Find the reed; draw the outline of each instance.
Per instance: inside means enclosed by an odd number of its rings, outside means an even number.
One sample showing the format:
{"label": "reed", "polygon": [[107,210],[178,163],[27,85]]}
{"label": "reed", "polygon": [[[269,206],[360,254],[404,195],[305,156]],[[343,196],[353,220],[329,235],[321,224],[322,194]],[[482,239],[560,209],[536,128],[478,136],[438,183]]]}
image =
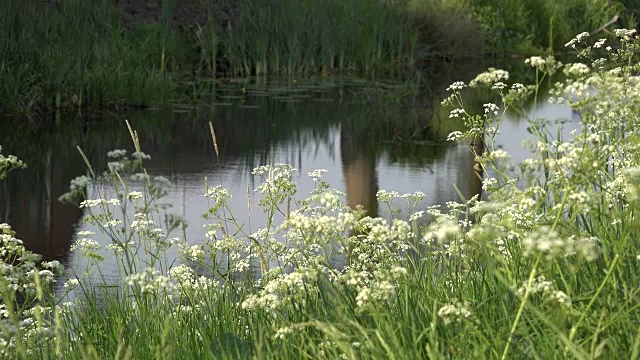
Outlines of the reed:
{"label": "reed", "polygon": [[175,75],[167,71],[168,67],[176,67],[188,53],[176,35],[159,25],[138,28],[131,31],[124,31],[121,12],[108,0],[91,1],[71,0],[58,4],[35,6],[29,1],[9,1],[3,9],[4,16],[0,17],[0,31],[4,34],[0,40],[0,50],[3,55],[0,59],[0,108],[11,108],[32,111],[38,108],[67,107],[96,107],[130,105],[157,104],[167,101],[176,81]]}
{"label": "reed", "polygon": [[[621,25],[632,21],[621,2],[604,0],[575,0],[560,2],[548,0],[520,1],[512,0],[393,0],[381,1],[356,0],[346,1],[294,0],[258,1],[242,0],[235,3],[235,17],[221,39],[221,56],[228,61],[228,73],[236,75],[291,74],[313,74],[342,71],[370,77],[381,76],[415,76],[417,72],[426,70],[435,61],[450,61],[454,58],[483,57],[492,56],[495,62],[515,54],[528,55],[559,50],[580,30],[587,28],[596,31],[619,15]],[[602,37],[607,37],[606,32],[600,30]]]}
{"label": "reed", "polygon": [[[0,108],[12,112],[32,112],[39,108],[79,109],[90,107],[113,107],[159,105],[182,99],[187,90],[182,88],[180,80],[188,75],[213,76],[222,74],[236,76],[283,74],[288,75],[350,73],[370,78],[421,79],[434,62],[458,65],[456,59],[492,55],[530,54],[558,50],[579,29],[597,30],[616,15],[626,22],[632,22],[623,5],[633,8],[634,1],[574,0],[559,2],[548,0],[518,1],[510,0],[250,0],[205,2],[210,20],[208,24],[200,24],[189,39],[175,32],[170,23],[178,3],[174,0],[163,0],[160,24],[136,26],[131,29],[124,29],[121,11],[109,0],[86,1],[70,0],[50,4],[11,0],[3,10],[5,15],[0,20],[0,52]],[[217,25],[214,14],[228,12],[231,22]]]}
{"label": "reed", "polygon": [[617,27],[629,25],[630,20],[621,1],[597,0],[572,0],[564,1],[542,0],[521,1],[517,0],[469,0],[465,6],[474,13],[473,17],[481,26],[487,37],[489,47],[496,56],[511,56],[511,54],[528,55],[545,51],[550,53],[564,49],[564,45],[576,34],[581,31],[596,32],[593,36],[608,37],[608,33],[599,29],[617,15],[620,16]]}
{"label": "reed", "polygon": [[[424,23],[419,16],[427,11],[432,15],[453,8],[449,3],[437,0],[428,0],[417,2],[396,0],[380,1],[358,0],[349,1],[327,0],[301,0],[256,1],[242,0],[238,2],[238,19],[233,24],[224,40],[223,55],[229,62],[230,72],[234,74],[246,75],[307,73],[314,74],[336,71],[348,71],[365,76],[396,76],[404,74],[419,61],[431,55],[429,44],[419,43],[424,33]],[[434,29],[441,23],[430,24]],[[418,2],[422,6],[413,6]]]}

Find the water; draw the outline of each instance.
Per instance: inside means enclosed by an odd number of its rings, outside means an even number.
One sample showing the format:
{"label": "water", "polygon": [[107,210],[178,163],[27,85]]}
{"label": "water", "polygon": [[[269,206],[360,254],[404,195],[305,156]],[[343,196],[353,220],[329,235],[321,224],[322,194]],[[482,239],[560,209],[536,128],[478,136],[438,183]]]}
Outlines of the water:
{"label": "water", "polygon": [[[264,215],[257,206],[247,211],[247,195],[255,205],[259,196],[253,191],[260,183],[250,174],[253,168],[263,164],[288,163],[297,168],[298,198],[304,198],[315,186],[306,173],[316,169],[327,169],[324,179],[337,189],[345,192],[349,206],[363,205],[371,215],[389,216],[388,210],[376,202],[375,193],[381,189],[403,193],[422,191],[427,197],[420,207],[461,200],[457,188],[466,199],[481,193],[481,184],[473,170],[473,158],[466,146],[438,143],[451,130],[448,115],[438,109],[439,99],[445,95],[440,91],[422,102],[400,105],[390,97],[399,90],[383,84],[372,86],[354,82],[285,82],[266,84],[253,82],[218,85],[198,108],[197,112],[183,110],[134,112],[117,117],[54,118],[47,122],[2,125],[0,139],[5,153],[14,154],[28,163],[30,168],[15,172],[0,185],[0,221],[11,224],[28,249],[41,254],[46,261],[56,259],[67,265],[75,263],[75,254],[69,250],[77,231],[89,228],[83,223],[84,211],[58,202],[57,198],[67,191],[70,179],[88,173],[75,146],[80,146],[98,169],[106,164],[106,152],[116,148],[133,149],[124,118],[128,119],[140,135],[143,150],[153,158],[145,164],[150,174],[166,176],[172,183],[169,196],[163,200],[172,204],[171,211],[184,217],[188,221],[187,238],[192,245],[204,241],[202,226],[206,221],[200,216],[209,209],[204,194],[206,176],[212,184],[220,182],[234,195],[230,206],[234,214],[252,232],[265,222]],[[521,140],[527,137],[526,122],[516,118],[507,118],[496,142],[520,160],[529,154],[521,148]],[[575,115],[566,107],[541,104],[536,109],[539,116],[573,119],[565,132],[575,128]],[[214,123],[220,152],[220,168],[214,154],[208,127],[209,122]],[[116,270],[114,261],[107,261],[102,270],[108,275]],[[446,88],[447,79],[439,88]]]}

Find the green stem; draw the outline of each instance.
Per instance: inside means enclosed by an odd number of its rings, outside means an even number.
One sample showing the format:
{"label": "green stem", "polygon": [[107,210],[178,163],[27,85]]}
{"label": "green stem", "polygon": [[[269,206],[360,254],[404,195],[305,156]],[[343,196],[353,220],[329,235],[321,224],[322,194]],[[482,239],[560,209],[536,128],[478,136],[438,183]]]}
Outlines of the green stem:
{"label": "green stem", "polygon": [[535,278],[536,272],[542,256],[542,253],[537,258],[535,264],[531,270],[527,284],[526,290],[519,308],[517,312],[516,317],[512,326],[507,343],[502,354],[501,359],[505,360],[507,357],[513,337],[520,320],[527,302],[528,298],[530,294],[530,290]]}
{"label": "green stem", "polygon": [[559,222],[561,216],[563,212],[564,206],[565,206],[568,199],[568,197],[570,193],[570,191],[565,191],[565,192],[560,208],[559,208],[555,218],[554,223],[551,230],[554,231],[556,228]]}
{"label": "green stem", "polygon": [[587,306],[584,311],[582,311],[580,318],[572,328],[569,336],[569,340],[572,341],[574,339],[578,329],[584,319],[585,319],[588,312],[595,302],[595,301],[603,290],[606,284],[612,275],[614,269],[617,264],[620,256],[616,254],[610,266],[604,279],[600,285],[596,293],[592,298]]}

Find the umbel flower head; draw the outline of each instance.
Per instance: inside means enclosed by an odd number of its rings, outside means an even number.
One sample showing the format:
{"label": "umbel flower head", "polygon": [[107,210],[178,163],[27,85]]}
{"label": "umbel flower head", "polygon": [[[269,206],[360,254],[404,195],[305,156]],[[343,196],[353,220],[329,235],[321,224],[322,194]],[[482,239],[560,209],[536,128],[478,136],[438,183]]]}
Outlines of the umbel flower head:
{"label": "umbel flower head", "polygon": [[507,81],[509,78],[509,73],[504,70],[493,68],[489,68],[488,71],[482,73],[478,75],[469,83],[469,87],[492,87],[495,83]]}
{"label": "umbel flower head", "polygon": [[2,153],[2,148],[0,145],[0,180],[5,178],[8,173],[14,169],[18,169],[25,168],[26,164],[13,155],[10,155],[5,157]]}

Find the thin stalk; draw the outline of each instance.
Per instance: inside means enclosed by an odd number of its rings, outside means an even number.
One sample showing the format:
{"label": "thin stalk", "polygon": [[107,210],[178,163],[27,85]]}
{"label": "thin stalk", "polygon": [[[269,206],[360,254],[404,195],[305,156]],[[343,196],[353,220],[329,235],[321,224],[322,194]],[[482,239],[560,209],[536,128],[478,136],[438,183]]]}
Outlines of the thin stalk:
{"label": "thin stalk", "polygon": [[507,356],[516,330],[524,310],[527,304],[528,299],[530,294],[530,290],[532,286],[535,279],[536,275],[537,268],[542,258],[542,254],[539,254],[533,267],[530,272],[529,278],[527,284],[526,290],[520,305],[516,314],[514,322],[511,328],[510,333],[501,358],[503,360],[507,359]]}

